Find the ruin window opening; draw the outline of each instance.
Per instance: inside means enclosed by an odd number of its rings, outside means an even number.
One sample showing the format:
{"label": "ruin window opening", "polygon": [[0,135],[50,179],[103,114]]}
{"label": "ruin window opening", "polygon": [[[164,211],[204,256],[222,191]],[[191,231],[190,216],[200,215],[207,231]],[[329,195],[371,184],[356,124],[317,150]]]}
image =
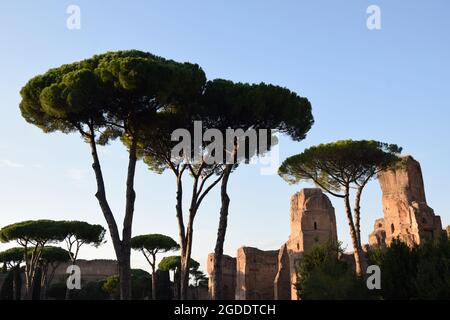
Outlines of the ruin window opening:
{"label": "ruin window opening", "polygon": [[394,225],[395,224],[391,224],[391,233],[393,234],[395,230]]}
{"label": "ruin window opening", "polygon": [[317,224],[318,223],[314,222],[314,230],[317,230]]}

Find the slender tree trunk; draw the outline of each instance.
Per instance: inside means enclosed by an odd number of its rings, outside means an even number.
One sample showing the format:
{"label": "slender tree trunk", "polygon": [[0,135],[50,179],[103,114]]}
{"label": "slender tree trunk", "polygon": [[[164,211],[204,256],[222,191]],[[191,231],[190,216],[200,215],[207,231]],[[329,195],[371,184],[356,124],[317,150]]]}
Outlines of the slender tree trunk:
{"label": "slender tree trunk", "polygon": [[366,270],[368,265],[366,256],[363,250],[362,249],[361,234],[360,229],[360,218],[361,214],[360,213],[361,209],[360,204],[361,200],[361,196],[365,185],[363,185],[358,188],[357,193],[355,199],[355,206],[354,210],[355,220],[355,227],[357,235],[358,242],[360,253],[360,258],[361,266],[363,273]]}
{"label": "slender tree trunk", "polygon": [[349,225],[351,238],[354,251],[355,267],[355,271],[358,276],[362,276],[362,272],[363,272],[361,263],[362,251],[358,241],[357,234],[353,220],[350,202],[349,197],[349,187],[346,187],[346,191],[345,193],[344,200],[345,208]]}
{"label": "slender tree trunk", "polygon": [[152,267],[152,300],[156,300],[157,299],[156,288],[157,279],[156,270],[156,254],[154,253],[152,254],[152,258],[153,262],[149,265]]}
{"label": "slender tree trunk", "polygon": [[360,209],[361,209],[360,205],[361,197],[364,186],[360,186],[357,190],[355,200],[354,214],[355,220],[355,226],[357,238],[360,247],[362,245],[361,242],[360,222]]}
{"label": "slender tree trunk", "polygon": [[106,197],[106,193],[103,176],[98,155],[93,128],[90,128],[91,134],[90,139],[91,153],[93,160],[93,169],[96,177],[97,185],[97,189],[96,196],[109,229],[119,266],[120,290],[120,297],[123,301],[131,299],[131,268],[130,264],[131,242],[131,228],[134,210],[135,192],[133,188],[136,162],[136,140],[133,138],[130,150],[128,172],[127,176],[126,205],[125,216],[123,226],[122,242],[120,239],[118,228]]}
{"label": "slender tree trunk", "polygon": [[155,266],[152,266],[152,300],[157,300],[157,275]]}
{"label": "slender tree trunk", "polygon": [[212,300],[219,300],[223,299],[222,284],[222,265],[223,249],[225,240],[227,225],[230,199],[227,192],[228,182],[231,171],[233,167],[233,164],[227,164],[225,170],[224,175],[222,179],[221,186],[221,205],[219,223],[215,248],[214,255],[214,262],[212,278]]}
{"label": "slender tree trunk", "polygon": [[[179,229],[179,233],[181,252],[181,267],[179,272],[181,277],[177,277],[177,271],[174,275],[174,286],[175,287],[180,288],[180,294],[176,296],[178,299],[182,298],[184,290],[183,288],[185,269],[185,265],[184,261],[187,254],[187,241],[184,223],[182,201],[183,194],[182,179],[182,175],[183,171],[177,172],[177,183],[176,206],[176,215]],[[174,288],[174,293],[176,289]]]}
{"label": "slender tree trunk", "polygon": [[40,294],[40,300],[44,300],[46,299],[47,283],[47,277],[48,267],[41,269],[41,278],[40,285],[41,283]]}
{"label": "slender tree trunk", "polygon": [[188,299],[189,282],[189,278],[190,274],[189,272],[192,249],[193,237],[193,233],[194,229],[193,228],[194,220],[196,212],[196,209],[191,207],[190,210],[189,220],[186,235],[186,249],[184,255],[181,259],[181,270],[180,274],[181,278],[180,293],[180,300],[184,300]]}

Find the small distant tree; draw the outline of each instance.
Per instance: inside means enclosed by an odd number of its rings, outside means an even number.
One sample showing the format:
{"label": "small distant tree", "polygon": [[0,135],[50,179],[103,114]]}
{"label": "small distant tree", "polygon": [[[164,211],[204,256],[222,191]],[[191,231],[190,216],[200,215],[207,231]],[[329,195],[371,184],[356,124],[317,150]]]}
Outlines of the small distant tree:
{"label": "small distant tree", "polygon": [[42,251],[41,257],[39,262],[39,266],[41,271],[41,285],[40,296],[41,300],[45,300],[47,297],[47,289],[52,281],[56,270],[61,263],[69,261],[70,257],[69,252],[63,248],[51,246],[45,246]]}
{"label": "small distant tree", "polygon": [[156,255],[159,253],[165,253],[170,251],[174,251],[179,249],[179,245],[171,237],[159,234],[149,234],[145,235],[134,236],[131,240],[131,244],[133,249],[143,252],[142,253],[150,265],[152,270],[152,299],[155,300],[157,299],[157,284],[156,261]]}
{"label": "small distant tree", "polygon": [[[132,300],[141,300],[146,298],[150,296],[152,291],[151,284],[151,275],[147,272],[143,270],[139,269],[131,269],[132,291]],[[110,295],[114,299],[119,299],[120,295],[119,278],[116,274],[108,277],[102,285],[102,290]]]}
{"label": "small distant tree", "polygon": [[[163,271],[173,271],[174,279],[174,286],[173,290],[174,294],[173,296],[177,299],[180,299],[180,275],[182,260],[181,256],[169,256],[164,258],[159,262],[158,268]],[[198,262],[191,258],[189,262],[188,269],[190,275],[198,269],[200,265]]]}
{"label": "small distant tree", "polygon": [[[62,223],[63,233],[65,236],[64,240],[73,266],[74,264],[75,266],[81,246],[85,244],[90,244],[96,247],[100,246],[104,242],[105,234],[106,230],[100,225],[93,225],[86,222],[80,221],[63,221]],[[70,290],[66,288],[66,300],[68,300],[70,296]]]}
{"label": "small distant tree", "polygon": [[12,296],[13,300],[20,300],[20,291],[18,287],[19,280],[20,274],[20,266],[23,261],[24,257],[24,247],[15,247],[4,251],[0,253],[0,260],[4,265],[12,274],[12,285],[13,283],[12,290],[13,294]]}
{"label": "small distant tree", "polygon": [[61,227],[61,222],[49,220],[38,220],[34,221],[25,221],[9,225],[0,229],[0,242],[8,242],[15,241],[24,248],[25,274],[26,293],[25,298],[31,301],[33,292],[34,285],[36,281],[36,275],[44,246],[49,243],[62,241],[65,237]]}
{"label": "small distant tree", "polygon": [[[330,194],[343,199],[354,251],[356,273],[361,276],[366,264],[362,249],[360,233],[360,207],[362,193],[367,183],[381,171],[386,170],[396,165],[400,160],[399,155],[402,149],[396,145],[364,140],[359,141],[345,140],[326,144],[322,144],[308,148],[303,153],[290,157],[284,161],[279,170],[279,175],[290,183],[297,183],[302,180],[311,181]],[[355,190],[354,216],[352,216],[352,208],[350,202],[351,190]]]}

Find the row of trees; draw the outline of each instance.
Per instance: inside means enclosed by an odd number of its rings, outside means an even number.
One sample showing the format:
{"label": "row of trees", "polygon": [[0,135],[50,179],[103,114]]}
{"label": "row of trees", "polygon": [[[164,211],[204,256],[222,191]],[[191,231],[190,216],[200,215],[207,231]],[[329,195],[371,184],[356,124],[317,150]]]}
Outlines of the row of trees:
{"label": "row of trees", "polygon": [[[213,297],[221,299],[221,262],[226,231],[230,200],[228,193],[229,178],[239,164],[268,151],[258,148],[250,153],[241,153],[246,142],[236,138],[233,143],[218,151],[203,141],[200,148],[194,143],[190,149],[191,154],[181,153],[179,159],[173,159],[171,153],[176,143],[170,138],[175,129],[184,128],[193,133],[192,122],[201,119],[203,128],[212,128],[223,134],[229,129],[240,130],[245,133],[250,129],[278,130],[297,141],[303,140],[313,123],[310,102],[285,88],[262,83],[254,85],[233,82],[219,79],[207,81],[203,70],[196,64],[175,62],[151,54],[133,50],[106,53],[78,62],[55,68],[30,80],[21,91],[20,110],[26,121],[37,126],[47,133],[57,131],[65,133],[77,132],[90,147],[93,168],[97,183],[96,197],[107,224],[119,265],[120,299],[131,299],[131,274],[130,259],[133,215],[136,196],[134,188],[135,169],[138,159],[142,158],[150,169],[160,173],[169,168],[176,178],[176,214],[181,252],[180,281],[180,294],[182,299],[186,299],[189,280],[189,268],[194,236],[194,222],[202,201],[214,187],[220,183],[221,205],[219,212],[219,224],[215,249],[215,272],[212,276],[215,290]],[[128,160],[125,197],[126,203],[122,230],[120,232],[112,209],[109,204],[98,148],[118,138],[125,144],[128,152]],[[187,210],[183,210],[183,183],[186,173],[192,177],[192,193]],[[229,161],[211,164],[204,160],[220,151]],[[179,162],[188,157],[195,161]]]}
{"label": "row of trees", "polygon": [[[93,225],[86,222],[75,221],[34,220],[36,221],[25,221],[9,225],[0,229],[0,241],[4,243],[15,242],[21,247],[12,248],[0,253],[0,262],[2,262],[13,270],[14,276],[13,286],[14,290],[13,298],[18,298],[17,285],[17,280],[21,264],[25,263],[25,299],[32,299],[33,291],[39,271],[41,283],[41,294],[44,299],[45,297],[47,285],[52,281],[54,273],[59,264],[70,260],[73,265],[76,263],[81,246],[87,244],[98,246],[104,243],[105,229],[100,225]],[[58,247],[48,246],[50,244],[60,243],[64,243],[67,250]],[[69,289],[66,292],[66,298],[69,298]]]}
{"label": "row of trees", "polygon": [[[163,173],[167,169],[174,174],[176,194],[175,209],[181,253],[180,282],[180,299],[186,299],[189,280],[189,271],[194,235],[194,222],[203,201],[213,188],[220,184],[220,198],[219,219],[215,249],[212,297],[221,299],[222,258],[230,203],[228,188],[231,175],[239,165],[265,153],[276,143],[271,134],[265,137],[256,137],[259,144],[268,148],[246,148],[249,130],[265,129],[272,133],[274,129],[297,141],[303,140],[313,124],[310,101],[285,88],[266,84],[247,84],[218,79],[208,81],[202,69],[196,64],[175,62],[151,54],[133,50],[106,53],[78,62],[52,69],[30,80],[21,91],[20,109],[25,120],[48,132],[60,131],[65,133],[78,132],[89,145],[97,184],[96,196],[108,226],[119,265],[120,295],[122,299],[130,299],[131,277],[130,256],[132,245],[132,226],[136,196],[134,185],[136,163],[141,158],[153,172]],[[362,193],[366,185],[381,170],[386,170],[399,163],[400,147],[375,141],[357,141],[348,140],[311,147],[301,154],[285,159],[278,173],[291,184],[306,180],[311,181],[330,194],[343,199],[355,256],[356,274],[361,275],[366,263],[362,250],[360,231]],[[109,204],[98,149],[118,137],[127,148],[128,158],[125,198],[126,202],[122,231],[120,232],[112,209]],[[174,130],[182,128],[195,137],[196,129],[193,123],[201,120],[201,130],[210,129],[223,136],[231,129],[240,131],[229,145],[218,147],[215,135],[206,137],[203,141],[190,141],[190,148],[181,150],[174,158],[173,152],[179,141],[173,141]],[[186,174],[191,178],[191,197],[187,208],[183,207],[184,185]],[[154,273],[155,265],[151,251],[146,251],[146,255]],[[220,154],[222,161],[212,163],[207,160]],[[354,207],[350,205],[354,190]]]}

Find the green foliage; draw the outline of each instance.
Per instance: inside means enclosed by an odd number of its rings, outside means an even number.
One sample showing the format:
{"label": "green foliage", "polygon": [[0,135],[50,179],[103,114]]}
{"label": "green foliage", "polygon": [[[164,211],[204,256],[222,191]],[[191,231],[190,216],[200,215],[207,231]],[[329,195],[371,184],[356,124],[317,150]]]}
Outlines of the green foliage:
{"label": "green foliage", "polygon": [[259,129],[273,129],[289,135],[293,139],[298,141],[304,139],[314,121],[311,111],[311,105],[308,100],[285,88],[273,85],[262,83],[258,84],[238,83],[221,79],[217,79],[208,82],[201,100],[201,109],[198,115],[201,120],[208,122],[207,127],[222,130],[229,128],[246,130],[250,128]]}
{"label": "green foliage", "polygon": [[196,64],[180,63],[136,50],[109,52],[81,61],[51,69],[44,74],[34,77],[21,90],[22,100],[20,104],[22,115],[27,121],[41,128],[45,132],[60,131],[67,133],[74,131],[85,132],[84,127],[99,129],[110,128],[103,132],[100,143],[105,144],[111,138],[116,138],[124,133],[135,132],[142,122],[154,117],[157,112],[189,101],[202,92],[206,78],[203,72]]}
{"label": "green foliage", "polygon": [[[166,271],[170,270],[177,271],[181,269],[181,256],[167,256],[169,257],[164,257],[160,262],[158,266],[160,270]],[[200,265],[198,262],[191,258],[189,264],[189,271],[193,271],[198,269]]]}
{"label": "green foliage", "polygon": [[133,249],[140,250],[146,250],[152,253],[162,253],[179,249],[179,246],[176,241],[171,238],[171,237],[159,234],[149,234],[145,235],[134,236],[131,240],[131,245]]}
{"label": "green foliage", "polygon": [[389,247],[373,248],[369,249],[369,260],[371,264],[379,265],[381,269],[381,276],[382,284],[381,293],[383,298],[388,300],[433,299],[450,299],[450,239],[444,235],[432,241],[428,241],[418,246],[411,248],[396,238]]}
{"label": "green foliage", "polygon": [[417,273],[417,248],[410,249],[406,244],[398,240],[394,240],[386,250],[383,257],[381,266],[382,284],[382,294],[384,299],[409,299],[415,295],[414,279]]}
{"label": "green foliage", "polygon": [[193,280],[195,284],[195,286],[202,287],[208,287],[208,278],[204,272],[199,270],[194,270],[190,272],[193,277]]}
{"label": "green foliage", "polygon": [[104,242],[105,234],[106,230],[100,225],[93,225],[83,221],[62,221],[64,233],[68,238],[72,237],[72,238],[85,244],[92,244],[97,247]]}
{"label": "green foliage", "polygon": [[[147,272],[143,270],[139,269],[131,269],[132,295],[132,299],[137,300],[143,299],[147,297],[151,297],[151,290],[152,292],[151,283],[151,275]],[[120,294],[119,281],[119,275],[114,275],[108,277],[102,285],[102,290],[107,293],[115,299],[119,299]]]}
{"label": "green foliage", "polygon": [[42,250],[41,258],[41,262],[45,264],[50,264],[58,262],[66,262],[70,259],[69,252],[66,250],[62,248],[53,246],[45,246]]}
{"label": "green foliage", "polygon": [[34,221],[25,221],[13,224],[3,227],[0,231],[0,241],[5,243],[16,240],[24,242],[27,241],[34,244],[39,243],[53,242],[62,241],[65,236],[61,227],[61,222],[50,220],[36,220]]}
{"label": "green foliage", "polygon": [[279,170],[279,175],[284,179],[290,183],[297,183],[302,180],[312,181],[327,191],[341,191],[345,185],[355,183],[359,185],[363,185],[374,176],[378,171],[387,169],[397,164],[400,160],[398,156],[402,149],[396,145],[383,143],[377,141],[369,140],[354,141],[352,140],[344,140],[326,144],[322,144],[308,148],[303,153],[290,157],[284,161]]}
{"label": "green foliage", "polygon": [[[72,290],[70,296],[70,300],[109,300],[109,295],[103,291],[102,287],[106,280],[102,280],[100,281],[95,281],[84,283],[82,284],[82,288],[79,290]],[[65,300],[66,291],[67,287],[65,282],[58,282],[51,285],[47,292],[47,296],[54,299],[59,300]]]}
{"label": "green foliage", "polygon": [[24,259],[24,248],[22,247],[14,247],[1,252],[0,253],[0,262],[5,263],[17,264],[21,263]]}
{"label": "green foliage", "polygon": [[318,299],[325,300],[352,299],[369,299],[373,297],[366,287],[364,281],[356,276],[354,272],[345,261],[339,259],[339,255],[343,253],[339,245],[330,242],[325,244],[316,246],[309,252],[303,255],[298,266],[298,280],[296,287],[301,298],[307,300],[314,300]]}

